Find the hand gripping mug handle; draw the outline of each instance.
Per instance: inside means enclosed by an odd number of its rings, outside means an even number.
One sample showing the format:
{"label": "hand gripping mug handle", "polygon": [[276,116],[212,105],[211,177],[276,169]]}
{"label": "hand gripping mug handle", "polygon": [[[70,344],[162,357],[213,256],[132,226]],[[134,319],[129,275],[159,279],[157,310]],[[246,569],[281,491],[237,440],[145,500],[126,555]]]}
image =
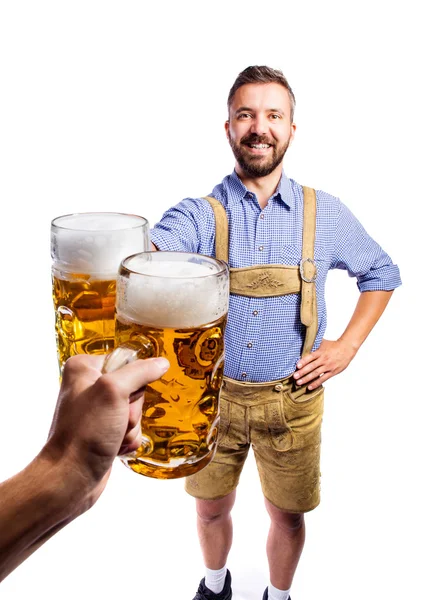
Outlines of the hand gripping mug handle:
{"label": "hand gripping mug handle", "polygon": [[[103,374],[109,373],[117,370],[130,363],[140,359],[144,359],[153,357],[157,355],[155,347],[149,338],[145,336],[136,334],[131,340],[118,346],[113,352],[106,356],[102,369]],[[153,440],[147,436],[142,435],[141,454],[146,455],[152,452],[153,448]],[[136,451],[122,455],[122,458],[136,458]]]}
{"label": "hand gripping mug handle", "polygon": [[120,345],[108,355],[106,357],[102,369],[103,374],[112,372],[119,369],[124,366],[139,359],[145,359],[155,356],[155,350],[153,345],[149,339],[144,336],[141,336],[142,340],[132,340]]}

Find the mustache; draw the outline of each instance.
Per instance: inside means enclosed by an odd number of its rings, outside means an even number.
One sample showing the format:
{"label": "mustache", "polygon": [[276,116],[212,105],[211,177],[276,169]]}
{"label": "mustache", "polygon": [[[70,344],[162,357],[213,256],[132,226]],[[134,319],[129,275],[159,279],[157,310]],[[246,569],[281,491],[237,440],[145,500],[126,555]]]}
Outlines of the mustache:
{"label": "mustache", "polygon": [[241,138],[241,143],[244,144],[268,144],[272,146],[276,146],[275,145],[274,141],[270,139],[266,136],[260,136],[256,134],[250,134]]}

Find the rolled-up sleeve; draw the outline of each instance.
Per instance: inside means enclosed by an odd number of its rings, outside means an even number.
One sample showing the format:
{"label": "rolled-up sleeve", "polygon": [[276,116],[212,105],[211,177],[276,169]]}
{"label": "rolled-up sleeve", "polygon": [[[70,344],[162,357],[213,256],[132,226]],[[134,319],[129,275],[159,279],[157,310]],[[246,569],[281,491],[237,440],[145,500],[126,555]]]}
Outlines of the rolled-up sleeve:
{"label": "rolled-up sleeve", "polygon": [[347,207],[339,202],[335,247],[332,268],[345,269],[351,277],[356,277],[358,287],[360,292],[371,291],[387,291],[392,290],[401,285],[401,280],[398,266],[393,263],[389,255],[370,237],[361,224]]}

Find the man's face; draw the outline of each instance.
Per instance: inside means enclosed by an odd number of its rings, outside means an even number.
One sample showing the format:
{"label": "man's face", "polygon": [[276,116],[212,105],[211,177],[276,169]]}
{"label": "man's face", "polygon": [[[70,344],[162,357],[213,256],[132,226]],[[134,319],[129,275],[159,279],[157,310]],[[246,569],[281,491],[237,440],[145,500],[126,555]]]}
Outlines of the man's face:
{"label": "man's face", "polygon": [[281,165],[285,152],[294,136],[295,126],[291,121],[291,102],[288,90],[278,83],[268,83],[266,84],[245,84],[238,89],[230,106],[229,119],[225,124],[226,132],[228,139],[238,165],[246,175],[253,177],[263,177],[268,175]]}

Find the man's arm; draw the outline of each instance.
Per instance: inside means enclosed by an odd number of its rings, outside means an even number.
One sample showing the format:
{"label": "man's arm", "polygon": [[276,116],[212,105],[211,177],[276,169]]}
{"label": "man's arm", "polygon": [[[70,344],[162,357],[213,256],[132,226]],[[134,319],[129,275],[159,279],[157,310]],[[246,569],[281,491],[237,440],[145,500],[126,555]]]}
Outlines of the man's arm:
{"label": "man's arm", "polygon": [[367,291],[361,293],[352,317],[344,332],[338,340],[332,341],[324,339],[317,350],[301,358],[297,365],[297,370],[293,375],[299,385],[304,385],[311,382],[307,389],[315,389],[332,377],[343,371],[349,364],[383,313],[392,295],[393,291]]}
{"label": "man's arm", "polygon": [[49,438],[41,452],[23,471],[0,485],[0,581],[59,530],[94,504],[106,485],[114,458],[118,453],[125,454],[139,447],[141,440],[140,418],[142,410],[143,386],[161,377],[170,364],[163,358],[141,360],[130,364],[113,373],[102,375],[101,370],[104,357],[80,355],[69,359],[65,366],[62,384]]}
{"label": "man's arm", "polygon": [[152,250],[198,253],[209,255],[213,252],[214,244],[215,221],[213,210],[210,204],[202,198],[186,198],[165,212],[159,222],[154,225],[150,232]]}

